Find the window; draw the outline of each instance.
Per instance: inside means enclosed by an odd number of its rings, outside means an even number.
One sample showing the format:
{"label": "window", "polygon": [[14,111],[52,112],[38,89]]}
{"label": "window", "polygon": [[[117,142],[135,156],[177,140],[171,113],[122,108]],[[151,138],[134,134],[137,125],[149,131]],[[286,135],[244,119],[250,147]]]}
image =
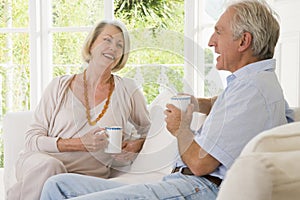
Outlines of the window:
{"label": "window", "polygon": [[[82,44],[90,28],[98,21],[104,18],[113,18],[113,8],[115,8],[115,17],[124,21],[131,32],[133,48],[128,63],[128,69],[124,69],[120,74],[131,76],[144,85],[143,89],[146,94],[149,104],[164,87],[178,91],[192,92],[197,90],[196,96],[203,95],[211,95],[218,92],[220,83],[214,86],[216,78],[205,79],[211,77],[212,59],[212,53],[207,47],[207,38],[203,35],[210,35],[206,31],[207,27],[212,28],[213,22],[199,26],[206,18],[202,16],[205,9],[205,3],[210,4],[215,1],[205,1],[182,0],[170,1],[168,7],[172,6],[168,11],[165,1],[156,1],[156,5],[150,5],[156,8],[164,6],[164,12],[160,13],[145,7],[150,12],[140,20],[142,16],[134,16],[128,19],[128,15],[137,14],[133,12],[126,15],[118,10],[118,6],[124,6],[127,1],[115,0],[77,0],[71,1],[57,0],[31,1],[23,0],[16,3],[11,0],[3,0],[1,7],[1,52],[0,64],[1,70],[2,92],[1,101],[2,115],[8,111],[27,110],[36,106],[43,91],[53,77],[65,74],[72,74],[82,70],[81,49]],[[145,76],[149,71],[157,72],[146,77],[140,77],[139,73]],[[177,81],[174,77],[183,77],[183,81]],[[10,87],[14,86],[13,90],[5,90]],[[209,87],[213,88],[217,91],[211,91]],[[143,6],[142,3],[134,6]],[[144,6],[148,6],[145,0]],[[169,16],[168,20],[163,20]],[[152,70],[154,68],[161,70]],[[206,66],[204,71],[204,63]]]}
{"label": "window", "polygon": [[29,77],[29,73],[30,68],[29,63],[29,25],[28,6],[28,2],[25,1],[17,3],[9,0],[1,1],[0,8],[0,46],[1,44],[0,53],[0,85],[1,89],[0,102],[0,118],[2,119],[4,113],[9,110],[20,110],[29,108],[30,101],[28,97],[30,92]]}
{"label": "window", "polygon": [[[119,75],[134,78],[144,92],[149,103],[163,90],[168,89],[175,93],[184,91],[192,93],[196,96],[218,94],[220,87],[214,85],[215,77],[210,80],[206,79],[207,75],[211,71],[213,62],[213,52],[207,48],[207,28],[213,28],[213,22],[200,26],[205,20],[204,14],[205,6],[205,1],[184,0],[164,1],[157,0],[150,6],[148,1],[141,1],[132,6],[145,6],[147,13],[139,13],[127,10],[129,12],[121,12],[120,8],[126,8],[125,3],[131,1],[113,0],[74,0],[70,1],[60,0],[21,0],[17,1],[9,0],[1,0],[0,5],[0,83],[1,90],[0,101],[0,122],[6,112],[34,109],[38,102],[44,89],[54,77],[64,74],[72,74],[82,71],[81,47],[88,32],[95,23],[104,18],[117,18],[123,20],[130,31],[132,42],[132,49],[128,65],[124,70],[120,71]],[[209,87],[217,88],[211,91]]]}
{"label": "window", "polygon": [[[120,71],[119,75],[134,78],[143,91],[147,101],[150,104],[156,96],[164,90],[169,90],[170,92],[183,91],[184,50],[184,0],[178,0],[176,1],[156,1],[156,4],[147,1],[136,3],[132,6],[139,7],[144,7],[145,9],[140,9],[139,13],[134,13],[134,8],[131,12],[126,10],[121,12],[118,10],[121,1],[115,1],[115,18],[125,21],[130,32],[131,40],[131,52],[129,58],[127,67]],[[147,14],[140,12],[147,8]],[[161,18],[164,14],[167,19]],[[152,4],[150,9],[148,4]],[[126,6],[130,7],[128,2]],[[129,19],[128,15],[132,15]]]}

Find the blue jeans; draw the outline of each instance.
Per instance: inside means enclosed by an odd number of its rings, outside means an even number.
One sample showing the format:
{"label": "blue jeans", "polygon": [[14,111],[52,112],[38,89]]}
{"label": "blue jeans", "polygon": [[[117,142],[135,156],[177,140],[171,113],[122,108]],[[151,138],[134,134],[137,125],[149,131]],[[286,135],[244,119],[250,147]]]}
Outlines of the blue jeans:
{"label": "blue jeans", "polygon": [[71,198],[75,200],[91,200],[116,199],[120,200],[131,199],[146,199],[153,200],[157,199],[190,200],[196,199],[207,200],[215,200],[219,190],[218,186],[212,183],[203,177],[189,176],[178,173],[174,173],[164,177],[162,181],[155,183],[150,183],[130,185],[120,183],[105,179],[75,174],[61,174],[53,176],[47,180],[42,190],[41,200],[54,200],[67,199]]}

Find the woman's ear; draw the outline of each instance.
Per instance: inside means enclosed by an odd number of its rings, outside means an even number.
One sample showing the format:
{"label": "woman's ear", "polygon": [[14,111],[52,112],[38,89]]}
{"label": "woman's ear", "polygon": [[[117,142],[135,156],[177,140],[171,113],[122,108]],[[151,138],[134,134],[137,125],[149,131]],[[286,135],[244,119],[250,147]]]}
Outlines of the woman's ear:
{"label": "woman's ear", "polygon": [[244,32],[241,38],[240,39],[240,44],[239,51],[241,51],[241,52],[246,50],[251,46],[252,40],[252,36],[250,32]]}

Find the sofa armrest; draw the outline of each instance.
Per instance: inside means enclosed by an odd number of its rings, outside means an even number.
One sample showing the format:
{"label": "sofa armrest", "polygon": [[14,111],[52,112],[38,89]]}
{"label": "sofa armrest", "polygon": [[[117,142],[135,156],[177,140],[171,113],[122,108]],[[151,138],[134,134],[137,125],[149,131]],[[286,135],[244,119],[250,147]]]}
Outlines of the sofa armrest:
{"label": "sofa armrest", "polygon": [[5,190],[11,187],[16,181],[14,167],[16,161],[19,153],[24,147],[25,137],[25,133],[29,127],[33,116],[33,111],[23,111],[21,112],[15,112],[7,113],[4,118],[3,123],[3,130],[4,152],[4,186]]}

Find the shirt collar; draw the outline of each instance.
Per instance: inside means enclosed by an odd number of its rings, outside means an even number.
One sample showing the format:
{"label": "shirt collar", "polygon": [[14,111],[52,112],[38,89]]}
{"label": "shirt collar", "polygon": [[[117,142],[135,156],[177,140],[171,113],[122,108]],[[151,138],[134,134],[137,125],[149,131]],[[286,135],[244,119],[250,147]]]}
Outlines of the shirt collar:
{"label": "shirt collar", "polygon": [[233,74],[232,74],[228,76],[227,75],[226,81],[227,79],[227,85],[235,79],[237,77]]}
{"label": "shirt collar", "polygon": [[274,59],[266,59],[268,60],[264,60],[252,63],[245,66],[236,71],[227,77],[227,84],[228,84],[234,80],[234,79],[238,77],[242,77],[254,72],[269,71],[275,71],[276,60]]}

